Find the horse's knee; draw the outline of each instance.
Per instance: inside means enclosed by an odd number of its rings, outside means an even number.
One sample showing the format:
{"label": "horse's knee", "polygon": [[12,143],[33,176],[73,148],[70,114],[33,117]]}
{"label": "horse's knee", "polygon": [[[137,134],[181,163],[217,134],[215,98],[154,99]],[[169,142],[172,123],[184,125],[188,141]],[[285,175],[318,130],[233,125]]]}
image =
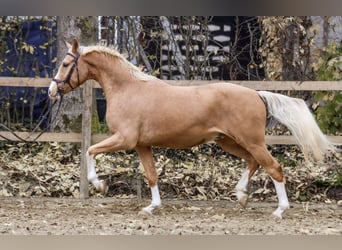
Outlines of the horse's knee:
{"label": "horse's knee", "polygon": [[86,151],[87,157],[95,157],[96,156],[95,152],[94,148],[95,149],[94,145],[92,146],[90,146],[87,151],[87,153]]}

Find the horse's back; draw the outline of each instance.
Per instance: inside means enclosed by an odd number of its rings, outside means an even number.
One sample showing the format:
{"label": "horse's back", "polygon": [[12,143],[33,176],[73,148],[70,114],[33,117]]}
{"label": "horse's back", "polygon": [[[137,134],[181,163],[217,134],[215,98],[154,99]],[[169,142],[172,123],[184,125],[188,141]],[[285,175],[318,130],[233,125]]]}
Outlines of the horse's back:
{"label": "horse's back", "polygon": [[265,117],[264,110],[258,110],[263,104],[256,91],[230,83],[215,83],[206,85],[183,87],[178,86],[154,85],[153,88],[146,88],[145,97],[143,91],[140,92],[140,98],[147,98],[144,105],[140,105],[138,109],[141,110],[140,123],[140,144],[153,144],[157,146],[176,147],[176,148],[193,146],[215,138],[220,135],[227,135],[236,134],[236,129],[240,128],[247,129],[259,122],[262,127],[262,122]]}

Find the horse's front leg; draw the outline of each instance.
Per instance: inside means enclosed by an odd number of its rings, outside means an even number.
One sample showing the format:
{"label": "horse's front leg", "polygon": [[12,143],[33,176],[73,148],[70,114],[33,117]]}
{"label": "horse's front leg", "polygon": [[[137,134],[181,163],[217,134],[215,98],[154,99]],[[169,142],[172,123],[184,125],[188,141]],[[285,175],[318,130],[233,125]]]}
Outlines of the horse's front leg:
{"label": "horse's front leg", "polygon": [[87,175],[88,181],[92,183],[96,190],[102,193],[106,193],[108,189],[107,185],[102,181],[99,180],[95,169],[96,164],[94,158],[97,154],[116,151],[120,150],[127,149],[134,147],[130,141],[121,134],[117,132],[110,137],[96,144],[89,147],[87,151]]}
{"label": "horse's front leg", "polygon": [[95,165],[96,165],[94,157],[96,155],[90,155],[88,150],[86,154],[87,158],[87,178],[89,182],[91,182],[97,191],[103,194],[107,193],[108,187],[104,182],[103,180],[99,180],[97,174],[96,175]]}
{"label": "horse's front leg", "polygon": [[150,205],[142,209],[141,213],[139,214],[146,215],[152,215],[153,210],[159,206],[161,205],[161,201],[158,187],[157,182],[158,178],[156,169],[154,163],[151,147],[136,147],[136,150],[142,162],[145,172],[149,187],[150,187],[152,196],[152,200]]}

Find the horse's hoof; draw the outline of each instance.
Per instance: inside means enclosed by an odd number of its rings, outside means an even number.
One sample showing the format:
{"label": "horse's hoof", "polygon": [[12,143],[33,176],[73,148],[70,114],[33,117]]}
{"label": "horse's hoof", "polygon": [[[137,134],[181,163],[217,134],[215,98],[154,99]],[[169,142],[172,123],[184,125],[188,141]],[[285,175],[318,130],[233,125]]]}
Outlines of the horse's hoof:
{"label": "horse's hoof", "polygon": [[246,208],[247,206],[248,201],[248,197],[247,196],[243,196],[245,197],[240,198],[239,203],[243,208]]}
{"label": "horse's hoof", "polygon": [[139,211],[138,216],[140,216],[144,218],[151,217],[153,215],[152,212],[142,209],[143,210]]}
{"label": "horse's hoof", "polygon": [[277,219],[283,219],[283,214],[287,209],[288,211],[289,206],[281,206],[277,208],[272,214],[273,217]]}
{"label": "horse's hoof", "polygon": [[98,186],[97,191],[104,195],[106,195],[108,191],[109,188],[107,184],[103,181],[101,181]]}
{"label": "horse's hoof", "polygon": [[239,204],[244,208],[246,208],[248,201],[248,194],[247,196],[246,192],[241,191],[237,191],[237,193],[236,193]]}
{"label": "horse's hoof", "polygon": [[280,214],[277,210],[273,212],[272,215],[273,218],[282,220],[282,217],[283,219],[281,212]]}

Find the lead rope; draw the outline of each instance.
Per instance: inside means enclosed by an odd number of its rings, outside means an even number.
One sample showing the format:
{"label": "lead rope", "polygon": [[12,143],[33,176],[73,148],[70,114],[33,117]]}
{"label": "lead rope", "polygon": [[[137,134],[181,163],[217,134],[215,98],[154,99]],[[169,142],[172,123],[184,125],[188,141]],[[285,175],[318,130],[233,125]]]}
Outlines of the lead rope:
{"label": "lead rope", "polygon": [[[60,95],[60,100],[58,106],[57,111],[55,115],[46,128],[42,131],[32,140],[33,142],[37,141],[37,140],[41,135],[47,131],[56,120],[58,116],[61,106],[63,99],[63,95]],[[55,100],[51,107],[48,111],[48,113],[44,115],[40,122],[40,123],[45,119],[47,115],[49,115],[52,110],[53,106],[55,105],[58,100]],[[28,139],[30,137],[29,135]]]}
{"label": "lead rope", "polygon": [[[27,139],[31,137],[39,127],[43,121],[43,120],[47,118],[47,117],[51,112],[53,107],[56,103],[59,100],[55,100],[48,110],[44,113],[46,114],[41,115],[41,118],[39,122],[27,138],[25,138],[25,139],[18,135],[11,129],[9,128],[5,125],[0,123],[0,126],[9,132],[20,141],[27,143],[30,142],[36,142],[39,137],[48,130],[55,121],[59,113],[63,98],[63,95],[60,95],[60,101],[58,106],[57,111],[53,119],[44,130],[39,133],[33,140],[28,141]],[[0,137],[8,141],[15,141],[13,140],[12,140],[0,134]]]}
{"label": "lead rope", "polygon": [[[15,137],[21,141],[26,142],[27,142],[27,141],[18,135],[12,130],[3,124],[0,124],[0,126],[9,132]],[[0,137],[8,141],[15,141],[13,140],[12,140],[0,134]]]}

